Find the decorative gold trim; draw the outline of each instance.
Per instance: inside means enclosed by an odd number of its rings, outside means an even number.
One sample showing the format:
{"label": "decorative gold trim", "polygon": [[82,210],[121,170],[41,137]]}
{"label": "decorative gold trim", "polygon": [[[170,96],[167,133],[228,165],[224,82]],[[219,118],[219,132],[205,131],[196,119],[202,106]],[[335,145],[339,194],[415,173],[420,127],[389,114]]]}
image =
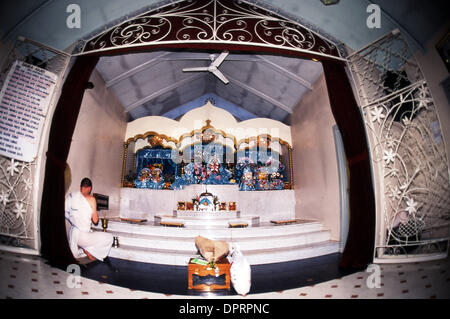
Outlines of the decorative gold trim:
{"label": "decorative gold trim", "polygon": [[162,134],[160,134],[154,131],[149,131],[143,134],[139,134],[126,140],[126,143],[135,142],[139,139],[145,139],[152,135],[157,136],[169,142],[174,142],[177,147],[178,147],[184,139],[189,137],[192,138],[196,134],[201,134],[208,129],[212,129],[215,134],[219,134],[226,138],[231,139],[233,142],[235,150],[238,150],[240,145],[244,143],[248,143],[252,140],[256,140],[259,147],[259,138],[267,138],[269,142],[278,142],[283,145],[287,146],[288,148],[292,146],[286,141],[278,137],[273,137],[269,134],[261,134],[254,137],[249,137],[242,139],[238,142],[235,136],[224,132],[223,130],[217,129],[211,125],[211,120],[206,120],[206,125],[199,129],[195,129],[188,133],[182,134],[178,139]]}
{"label": "decorative gold trim", "polygon": [[223,130],[217,129],[213,126],[211,124],[211,120],[207,119],[209,120],[206,120],[206,125],[199,129],[195,129],[188,133],[183,134],[179,137],[179,141],[180,145],[183,140],[184,139],[189,137],[191,138],[196,134],[201,134],[208,129],[212,129],[213,130],[215,134],[219,134],[223,136],[224,138],[228,138],[232,140],[235,148],[236,148],[237,142],[236,144],[237,139],[233,135],[225,133]]}
{"label": "decorative gold trim", "polygon": [[250,144],[248,143],[251,141],[256,140],[257,144],[258,148],[259,146],[259,140],[262,138],[267,138],[269,142],[269,144],[273,142],[278,142],[283,145],[287,146],[289,148],[291,147],[289,143],[278,137],[273,137],[269,134],[261,134],[254,137],[248,137],[244,139],[241,139],[236,145],[236,149],[239,149],[240,145],[244,143]]}
{"label": "decorative gold trim", "polygon": [[154,131],[149,131],[143,134],[139,134],[129,138],[126,142],[126,143],[135,142],[139,139],[143,139],[143,140],[152,135],[160,137],[160,138],[165,140],[168,142],[174,142],[177,146],[179,143],[180,142],[176,139],[163,134],[160,134]]}
{"label": "decorative gold trim", "polygon": [[290,189],[294,189],[294,181],[293,168],[292,151],[293,151],[292,147],[289,146],[288,149],[289,158],[290,174]]}
{"label": "decorative gold trim", "polygon": [[121,187],[124,187],[125,173],[126,167],[127,155],[128,147],[129,143],[128,142],[124,143],[124,145],[123,163],[122,174],[121,183]]}

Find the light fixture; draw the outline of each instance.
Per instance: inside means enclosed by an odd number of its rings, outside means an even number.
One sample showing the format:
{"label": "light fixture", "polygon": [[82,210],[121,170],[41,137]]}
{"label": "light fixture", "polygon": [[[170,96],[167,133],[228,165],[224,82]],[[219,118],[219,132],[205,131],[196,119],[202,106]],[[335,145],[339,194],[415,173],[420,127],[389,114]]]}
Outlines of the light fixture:
{"label": "light fixture", "polygon": [[339,0],[320,0],[323,4],[327,6],[329,5],[333,5],[339,3]]}

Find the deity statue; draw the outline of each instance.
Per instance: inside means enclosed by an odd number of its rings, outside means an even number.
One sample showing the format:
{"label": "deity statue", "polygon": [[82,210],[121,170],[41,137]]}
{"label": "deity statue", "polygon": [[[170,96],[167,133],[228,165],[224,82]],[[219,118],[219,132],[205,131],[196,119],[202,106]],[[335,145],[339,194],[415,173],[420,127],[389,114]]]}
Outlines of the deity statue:
{"label": "deity statue", "polygon": [[243,169],[243,174],[241,178],[239,186],[239,190],[244,191],[251,191],[255,190],[255,181],[251,167],[248,166]]}
{"label": "deity statue", "polygon": [[278,161],[273,161],[273,159],[270,159],[270,162],[267,163],[268,167],[270,167],[269,171],[270,175],[269,181],[270,189],[276,190],[280,190],[284,189],[283,178],[283,174],[282,174],[285,168],[285,166]]}
{"label": "deity statue", "polygon": [[215,196],[214,196],[210,193],[206,191],[200,195],[198,199],[198,206],[197,206],[199,211],[215,211],[216,209],[215,204],[217,200]]}
{"label": "deity statue", "polygon": [[154,168],[151,173],[150,186],[149,188],[156,189],[162,189],[164,186],[164,179],[162,175],[162,170],[159,168]]}
{"label": "deity statue", "polygon": [[270,177],[270,189],[281,190],[284,188],[283,179],[283,175],[282,175],[278,172],[274,173],[272,173]]}
{"label": "deity statue", "polygon": [[176,176],[175,178],[175,182],[172,184],[172,188],[175,189],[182,189],[187,185],[196,184],[196,179],[194,175],[194,163],[190,163],[183,167],[183,173],[181,177]]}
{"label": "deity statue", "polygon": [[255,189],[260,190],[268,190],[271,188],[270,187],[268,179],[268,168],[263,166],[259,165],[256,171],[257,171],[256,174]]}
{"label": "deity statue", "polygon": [[148,165],[148,167],[144,168],[140,171],[138,176],[134,182],[135,188],[139,188],[163,189],[165,185],[164,179],[162,175],[162,169],[157,166],[152,165]]}
{"label": "deity statue", "polygon": [[139,173],[137,177],[134,182],[135,187],[138,188],[147,188],[147,183],[149,182],[151,174],[151,170],[148,168],[143,168]]}
{"label": "deity statue", "polygon": [[204,184],[208,178],[209,176],[209,174],[204,166],[202,162],[194,162],[193,169],[194,167],[194,177],[196,181],[197,184]]}
{"label": "deity statue", "polygon": [[207,166],[207,173],[208,177],[205,182],[207,183],[205,184],[230,184],[229,180],[231,176],[231,172],[227,170],[224,166],[220,164],[220,162],[216,156],[214,156],[210,161]]}

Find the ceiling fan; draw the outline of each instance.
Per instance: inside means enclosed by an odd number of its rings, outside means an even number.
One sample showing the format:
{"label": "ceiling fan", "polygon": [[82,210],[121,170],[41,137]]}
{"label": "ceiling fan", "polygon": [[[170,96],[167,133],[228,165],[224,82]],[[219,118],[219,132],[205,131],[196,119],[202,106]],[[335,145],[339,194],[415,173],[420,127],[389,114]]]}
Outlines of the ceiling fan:
{"label": "ceiling fan", "polygon": [[207,71],[212,73],[213,74],[226,84],[230,81],[226,78],[222,72],[218,70],[218,68],[228,55],[230,51],[224,51],[216,58],[216,54],[212,54],[211,53],[210,58],[212,62],[209,67],[203,67],[183,68],[182,71],[185,72],[192,72]]}

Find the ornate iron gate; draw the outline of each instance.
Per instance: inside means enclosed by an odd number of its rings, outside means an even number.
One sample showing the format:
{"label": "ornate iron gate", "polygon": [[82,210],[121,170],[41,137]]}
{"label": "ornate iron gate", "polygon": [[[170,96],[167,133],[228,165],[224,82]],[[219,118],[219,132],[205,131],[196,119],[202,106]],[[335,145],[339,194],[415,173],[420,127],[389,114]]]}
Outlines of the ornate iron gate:
{"label": "ornate iron gate", "polygon": [[375,253],[375,262],[385,262],[414,261],[446,257],[449,240],[450,202],[449,167],[438,115],[426,81],[417,62],[412,55],[406,42],[398,30],[391,33],[347,57],[364,118],[371,154],[377,202],[377,229]]}
{"label": "ornate iron gate", "polygon": [[0,71],[0,89],[3,85],[8,73],[15,61],[22,61],[58,75],[56,86],[46,115],[36,158],[31,163],[0,156],[0,244],[12,247],[28,248],[36,251],[39,247],[38,224],[40,194],[38,193],[41,182],[41,164],[44,151],[43,142],[47,135],[46,128],[51,120],[53,110],[70,58],[69,54],[48,47],[34,41],[23,38],[19,38],[3,62]]}

